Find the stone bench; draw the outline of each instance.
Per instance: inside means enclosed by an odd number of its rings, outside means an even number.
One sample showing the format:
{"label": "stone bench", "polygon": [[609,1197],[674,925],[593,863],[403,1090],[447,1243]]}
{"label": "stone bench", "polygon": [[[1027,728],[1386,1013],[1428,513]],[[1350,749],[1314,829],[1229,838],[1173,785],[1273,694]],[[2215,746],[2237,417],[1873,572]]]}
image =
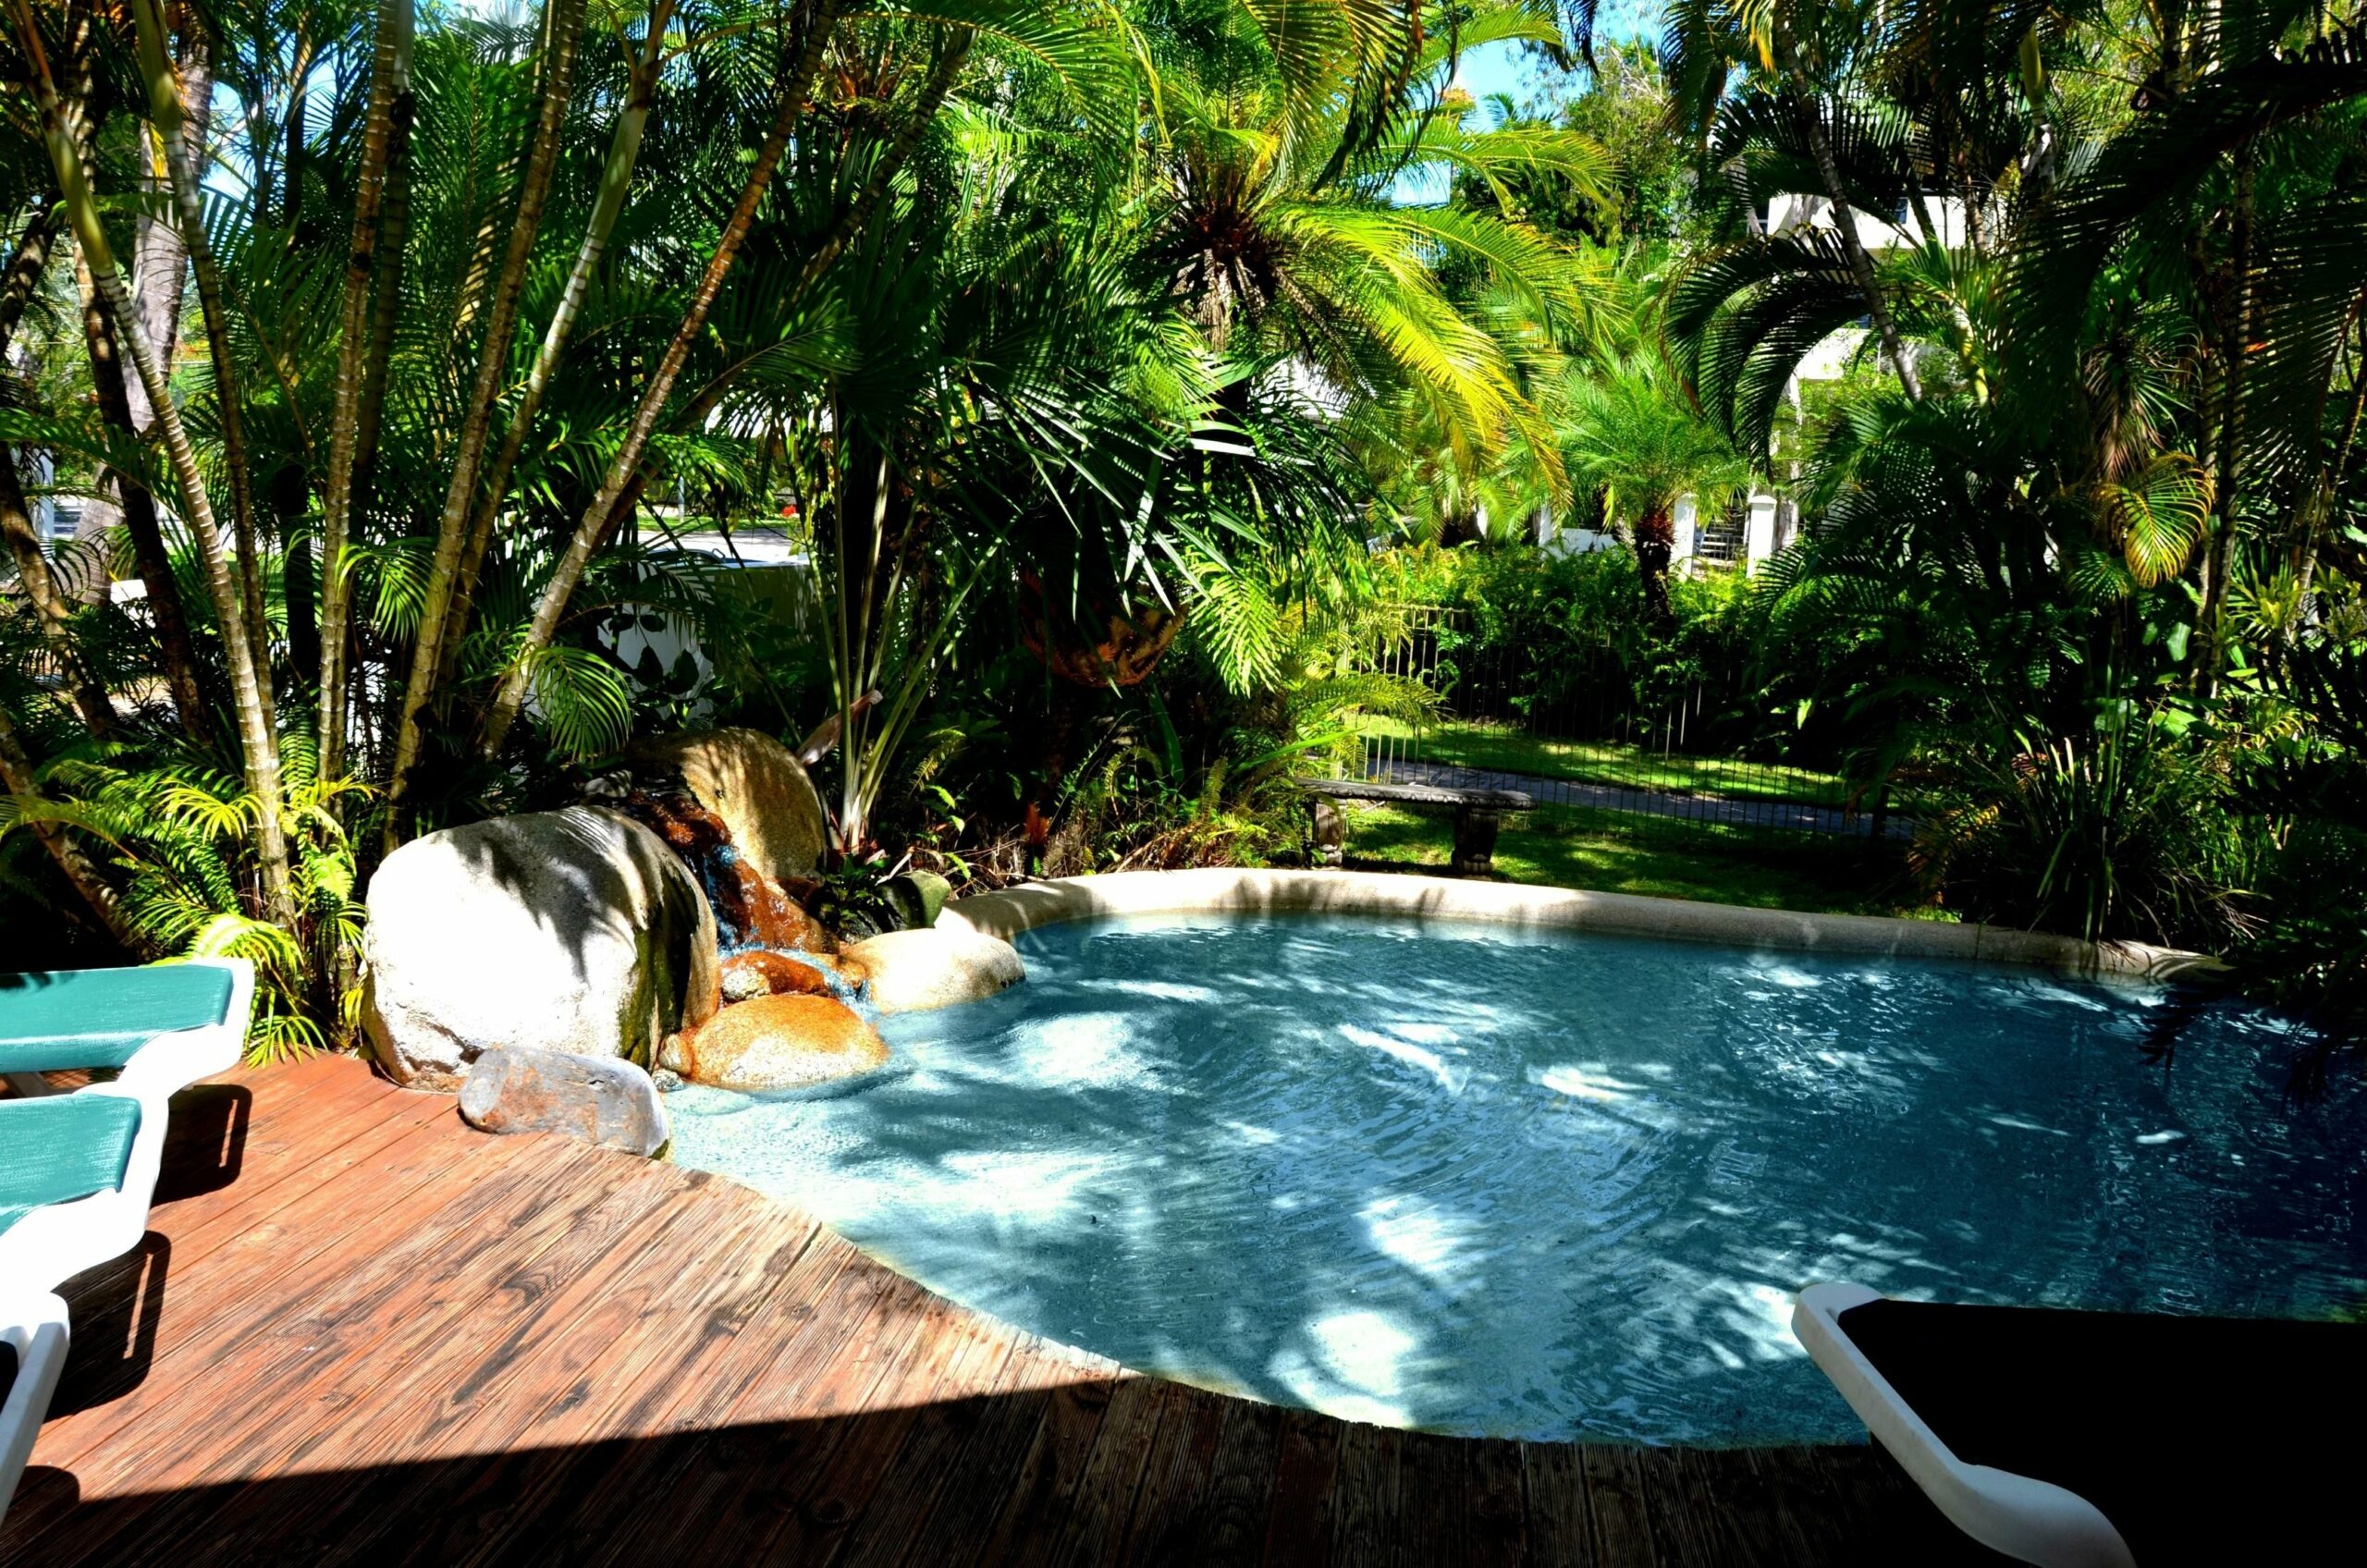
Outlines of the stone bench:
{"label": "stone bench", "polygon": [[1446,808],[1453,812],[1453,869],[1461,876],[1485,876],[1492,872],[1492,855],[1502,815],[1533,809],[1535,802],[1528,794],[1511,790],[1405,784],[1357,779],[1301,778],[1294,781],[1314,799],[1315,836],[1320,863],[1333,867],[1343,864],[1346,826],[1332,802],[1346,801],[1370,802],[1422,808]]}

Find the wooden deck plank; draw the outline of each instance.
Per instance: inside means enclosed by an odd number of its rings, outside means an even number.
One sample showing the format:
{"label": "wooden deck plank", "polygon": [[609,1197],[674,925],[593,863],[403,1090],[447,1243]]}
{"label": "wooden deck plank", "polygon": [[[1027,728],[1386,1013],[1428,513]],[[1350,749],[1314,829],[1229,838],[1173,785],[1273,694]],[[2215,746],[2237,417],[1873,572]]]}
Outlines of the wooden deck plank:
{"label": "wooden deck plank", "polygon": [[[504,1276],[530,1268],[547,1250],[566,1241],[609,1194],[596,1187],[552,1194],[532,1158],[516,1159],[472,1196],[473,1222],[450,1233],[412,1231],[353,1266],[321,1292],[312,1312],[282,1317],[239,1344],[213,1368],[215,1387],[242,1390],[249,1403],[233,1406],[192,1390],[174,1423],[153,1422],[153,1437],[103,1473],[109,1492],[128,1491],[163,1458],[197,1481],[216,1482],[288,1472],[309,1441],[347,1425],[353,1388],[425,1372],[433,1350],[451,1342],[465,1316],[493,1294]],[[122,1567],[184,1561],[192,1534],[223,1535],[208,1523],[235,1498],[205,1488],[153,1502],[139,1532],[111,1541],[106,1561]]]}
{"label": "wooden deck plank", "polygon": [[1197,1389],[1170,1384],[1170,1403],[1151,1448],[1116,1560],[1139,1568],[1195,1568],[1206,1561],[1206,1494],[1231,1401]]}
{"label": "wooden deck plank", "polygon": [[1458,1444],[1465,1471],[1466,1509],[1463,1558],[1473,1568],[1516,1568],[1526,1558],[1527,1504],[1523,1444],[1507,1440],[1490,1439]]}
{"label": "wooden deck plank", "polygon": [[[533,1425],[542,1409],[580,1383],[587,1367],[676,1282],[675,1268],[710,1244],[702,1217],[679,1203],[650,1219],[672,1194],[668,1183],[629,1182],[613,1187],[552,1247],[498,1280],[471,1314],[468,1333],[452,1336],[392,1377],[374,1378],[366,1366],[350,1368],[324,1397],[338,1404],[345,1418],[300,1441],[288,1461],[290,1467],[325,1473],[279,1506],[304,1518],[315,1562],[370,1561],[390,1535],[423,1546],[411,1519],[429,1521],[435,1535],[457,1524],[448,1499],[466,1483],[461,1466],[381,1467],[387,1458],[446,1459],[485,1445],[532,1448],[545,1442]],[[574,1159],[551,1159],[560,1150],[543,1148],[548,1173],[566,1179],[585,1175]],[[225,1536],[242,1536],[265,1523],[232,1514],[215,1522]],[[370,1485],[355,1486],[347,1478],[356,1473],[373,1476]]]}
{"label": "wooden deck plank", "polygon": [[[998,1513],[987,1515],[991,1524],[973,1562],[992,1565],[1036,1561],[1072,1509],[1073,1497],[1118,1388],[1130,1379],[1113,1378],[1055,1388]],[[963,1561],[961,1541],[949,1541],[948,1568]]]}
{"label": "wooden deck plank", "polygon": [[1331,1519],[1344,1424],[1295,1409],[1283,1411],[1271,1508],[1262,1561],[1278,1568],[1302,1564],[1314,1568],[1332,1561]]}
{"label": "wooden deck plank", "polygon": [[1066,1506],[1023,1542],[1014,1562],[1044,1562],[1057,1568],[1102,1568],[1115,1563],[1158,1431],[1184,1390],[1178,1385],[1134,1375],[1120,1380],[1112,1391],[1092,1449]]}
{"label": "wooden deck plank", "polygon": [[1244,1568],[1259,1561],[1272,1506],[1281,1440],[1281,1411],[1245,1400],[1224,1401],[1224,1421],[1199,1507],[1198,1562],[1205,1568]]}
{"label": "wooden deck plank", "polygon": [[723,1181],[543,1137],[488,1139],[460,1123],[448,1098],[396,1091],[351,1061],[321,1060],[192,1090],[178,1109],[148,1251],[75,1282],[76,1361],[0,1536],[0,1562],[36,1563],[558,1564],[779,1562],[819,1568],[912,1568],[1007,1563],[1556,1564],[1730,1568],[1749,1562],[1994,1564],[1948,1526],[1885,1457],[1867,1448],[1712,1452],[1466,1441],[1337,1422],[1138,1377],[939,1300],[795,1211]]}
{"label": "wooden deck plank", "polygon": [[1605,1568],[1654,1568],[1664,1560],[1656,1548],[1646,1507],[1643,1469],[1645,1451],[1619,1445],[1587,1445],[1578,1453],[1584,1479],[1594,1560]]}
{"label": "wooden deck plank", "polygon": [[1347,1424],[1341,1433],[1333,1488],[1332,1531],[1329,1560],[1349,1568],[1399,1568],[1409,1561],[1403,1492],[1403,1460],[1405,1433],[1360,1422]]}
{"label": "wooden deck plank", "polygon": [[1531,1442],[1521,1444],[1524,1540],[1522,1561],[1532,1568],[1590,1568],[1605,1560],[1600,1556],[1588,1506],[1587,1475],[1581,1461],[1581,1451],[1569,1445]]}

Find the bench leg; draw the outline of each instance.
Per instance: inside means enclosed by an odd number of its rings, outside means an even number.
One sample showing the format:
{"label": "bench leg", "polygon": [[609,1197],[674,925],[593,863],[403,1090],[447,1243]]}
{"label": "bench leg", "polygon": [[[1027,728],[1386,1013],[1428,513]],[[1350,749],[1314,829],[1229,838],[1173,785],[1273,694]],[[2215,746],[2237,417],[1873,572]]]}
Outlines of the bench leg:
{"label": "bench leg", "polygon": [[1316,864],[1336,868],[1344,863],[1345,815],[1335,802],[1319,797],[1311,800],[1312,831]]}
{"label": "bench leg", "polygon": [[1492,857],[1501,820],[1495,811],[1460,806],[1454,815],[1453,869],[1460,876],[1487,876],[1492,873]]}

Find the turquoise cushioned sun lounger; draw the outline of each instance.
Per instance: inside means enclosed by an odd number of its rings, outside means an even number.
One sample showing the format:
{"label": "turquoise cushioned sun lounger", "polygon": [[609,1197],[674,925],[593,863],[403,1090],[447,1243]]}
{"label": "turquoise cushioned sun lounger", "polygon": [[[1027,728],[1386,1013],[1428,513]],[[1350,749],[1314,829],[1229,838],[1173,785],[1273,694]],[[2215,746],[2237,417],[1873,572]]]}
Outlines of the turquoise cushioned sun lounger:
{"label": "turquoise cushioned sun lounger", "polygon": [[0,974],[0,1072],[23,1072],[125,1066],[141,1048],[162,1035],[221,1023],[228,1013],[238,976],[233,970],[214,963],[173,963],[138,967]]}
{"label": "turquoise cushioned sun lounger", "polygon": [[5,1232],[33,1210],[120,1188],[142,1121],[143,1107],[137,1098],[113,1095],[79,1094],[44,1098],[0,1100],[0,1232]]}

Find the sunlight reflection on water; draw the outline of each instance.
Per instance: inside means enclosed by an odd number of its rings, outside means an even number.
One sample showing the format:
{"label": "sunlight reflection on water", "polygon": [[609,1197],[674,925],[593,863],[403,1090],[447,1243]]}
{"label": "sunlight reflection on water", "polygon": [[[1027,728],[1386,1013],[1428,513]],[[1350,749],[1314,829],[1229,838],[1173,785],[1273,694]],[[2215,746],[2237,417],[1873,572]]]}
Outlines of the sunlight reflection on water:
{"label": "sunlight reflection on water", "polygon": [[902,1070],[836,1097],[766,1099],[693,1088],[671,1096],[676,1157],[806,1206],[885,1258],[952,1297],[1134,1366],[1346,1416],[1483,1435],[1728,1442],[1854,1440],[1863,1432],[1789,1336],[1789,1293],[1818,1279],[1959,1300],[2269,1314],[2309,1312],[2367,1294],[2367,1256],[2351,1220],[2367,1185],[2348,1096],[2299,1114],[2282,1106],[2283,1026],[2235,1006],[2212,1011],[2165,1071],[2139,1053],[2153,996],[2007,971],[1405,922],[1160,918],[1053,926],[1022,938],[1031,979],[991,1001],[885,1023]]}

